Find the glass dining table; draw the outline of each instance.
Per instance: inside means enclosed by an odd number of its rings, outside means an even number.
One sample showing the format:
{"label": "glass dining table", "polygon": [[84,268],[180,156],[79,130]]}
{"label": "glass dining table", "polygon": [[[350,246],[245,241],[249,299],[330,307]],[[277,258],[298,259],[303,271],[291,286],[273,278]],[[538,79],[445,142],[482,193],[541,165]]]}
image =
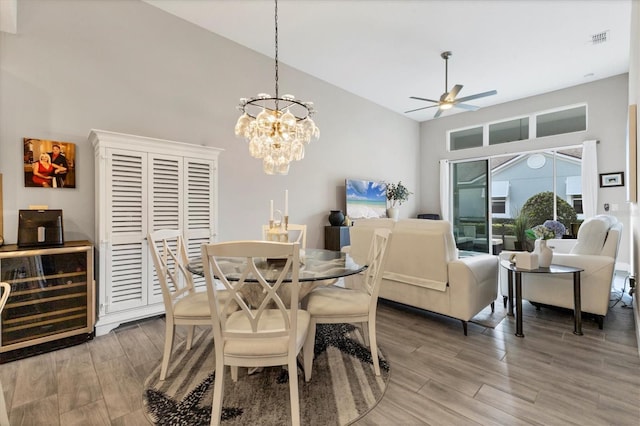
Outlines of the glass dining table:
{"label": "glass dining table", "polygon": [[[360,273],[366,269],[367,265],[357,264],[348,253],[322,249],[308,248],[300,251],[300,261],[299,280],[300,284],[299,299],[301,300],[316,287],[333,285],[339,278]],[[246,263],[246,259],[236,258],[218,259],[218,263],[228,280],[233,281],[239,280]],[[259,270],[268,281],[270,276],[276,278],[283,263],[277,259],[265,259],[255,263]],[[248,305],[256,307],[263,301],[264,295],[259,285],[253,286],[249,285],[244,287],[243,295]],[[187,265],[187,269],[195,275],[204,276],[203,268],[201,259],[194,259]],[[280,296],[285,300],[289,300],[289,295],[285,293],[289,287],[283,286],[279,291]],[[246,282],[257,282],[249,277]]]}

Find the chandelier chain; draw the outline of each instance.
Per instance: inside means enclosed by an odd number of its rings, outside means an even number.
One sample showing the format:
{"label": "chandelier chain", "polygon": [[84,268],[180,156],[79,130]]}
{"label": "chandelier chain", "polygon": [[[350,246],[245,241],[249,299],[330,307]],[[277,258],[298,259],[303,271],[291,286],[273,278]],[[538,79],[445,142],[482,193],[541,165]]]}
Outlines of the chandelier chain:
{"label": "chandelier chain", "polygon": [[278,71],[279,73],[278,50],[278,4],[277,0],[275,0],[275,14],[274,12],[275,20],[275,99],[276,97],[275,104],[276,110],[278,110],[279,86]]}
{"label": "chandelier chain", "polygon": [[274,18],[275,28],[275,97],[263,92],[252,98],[241,98],[238,108],[242,113],[236,122],[235,131],[236,136],[243,137],[249,142],[249,151],[252,157],[262,159],[264,172],[271,175],[276,174],[286,175],[289,170],[289,164],[293,161],[298,161],[304,158],[305,146],[313,139],[319,139],[319,130],[310,116],[315,113],[312,102],[305,102],[290,94],[285,94],[281,99],[279,92],[279,63],[278,0],[274,0],[275,6]]}

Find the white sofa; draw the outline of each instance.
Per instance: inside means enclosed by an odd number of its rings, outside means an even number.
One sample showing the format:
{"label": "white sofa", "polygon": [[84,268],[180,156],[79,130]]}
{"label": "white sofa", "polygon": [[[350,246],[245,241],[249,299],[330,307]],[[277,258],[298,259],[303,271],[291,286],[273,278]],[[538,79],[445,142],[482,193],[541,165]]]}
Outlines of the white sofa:
{"label": "white sofa", "polygon": [[[609,307],[611,287],[622,229],[622,225],[614,216],[601,215],[585,220],[579,229],[577,239],[549,240],[547,245],[555,250],[551,263],[582,268],[581,276],[581,311],[595,315],[601,330]],[[570,309],[574,307],[572,274],[522,274],[522,298],[536,304],[556,306]],[[506,304],[508,293],[507,272],[505,268],[500,268],[500,290]],[[501,260],[509,259],[511,252],[503,251],[500,255]]]}
{"label": "white sofa", "polygon": [[373,229],[381,227],[392,229],[393,236],[389,250],[389,257],[378,297],[452,317],[462,320],[464,334],[467,335],[467,321],[487,306],[493,306],[498,290],[498,257],[488,254],[459,258],[451,225],[448,221],[413,219],[407,219],[396,222],[390,219],[368,219],[357,221],[350,229],[350,239],[351,245],[345,248],[358,262],[363,262],[367,255]]}

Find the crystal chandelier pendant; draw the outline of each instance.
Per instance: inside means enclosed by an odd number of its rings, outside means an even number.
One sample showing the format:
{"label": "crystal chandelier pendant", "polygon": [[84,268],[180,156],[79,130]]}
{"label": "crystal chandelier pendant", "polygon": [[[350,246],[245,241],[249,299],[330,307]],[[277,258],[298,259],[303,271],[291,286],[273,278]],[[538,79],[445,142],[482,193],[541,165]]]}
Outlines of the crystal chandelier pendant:
{"label": "crystal chandelier pendant", "polygon": [[278,6],[275,0],[275,97],[263,92],[252,98],[241,98],[238,107],[242,114],[238,119],[235,126],[235,135],[246,139],[249,143],[249,151],[251,156],[263,160],[263,171],[267,174],[277,174],[284,175],[288,174],[290,163],[304,159],[304,145],[309,144],[312,139],[319,139],[320,134],[318,128],[310,117],[315,113],[312,102],[303,102],[288,94],[280,97],[278,87]]}

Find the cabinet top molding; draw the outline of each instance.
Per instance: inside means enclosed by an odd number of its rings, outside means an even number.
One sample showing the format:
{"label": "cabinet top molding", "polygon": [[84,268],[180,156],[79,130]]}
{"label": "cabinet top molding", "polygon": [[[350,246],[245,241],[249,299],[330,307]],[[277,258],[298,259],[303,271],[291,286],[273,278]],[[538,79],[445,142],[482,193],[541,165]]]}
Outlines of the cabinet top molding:
{"label": "cabinet top molding", "polygon": [[201,156],[204,150],[212,157],[217,157],[224,149],[202,145],[198,145],[175,141],[121,133],[96,129],[92,129],[89,134],[88,139],[96,151],[103,143],[110,146],[125,149],[129,149],[137,151],[143,151],[149,148],[156,152],[160,150],[164,151],[168,154],[174,154],[178,152],[182,155],[196,154]]}

